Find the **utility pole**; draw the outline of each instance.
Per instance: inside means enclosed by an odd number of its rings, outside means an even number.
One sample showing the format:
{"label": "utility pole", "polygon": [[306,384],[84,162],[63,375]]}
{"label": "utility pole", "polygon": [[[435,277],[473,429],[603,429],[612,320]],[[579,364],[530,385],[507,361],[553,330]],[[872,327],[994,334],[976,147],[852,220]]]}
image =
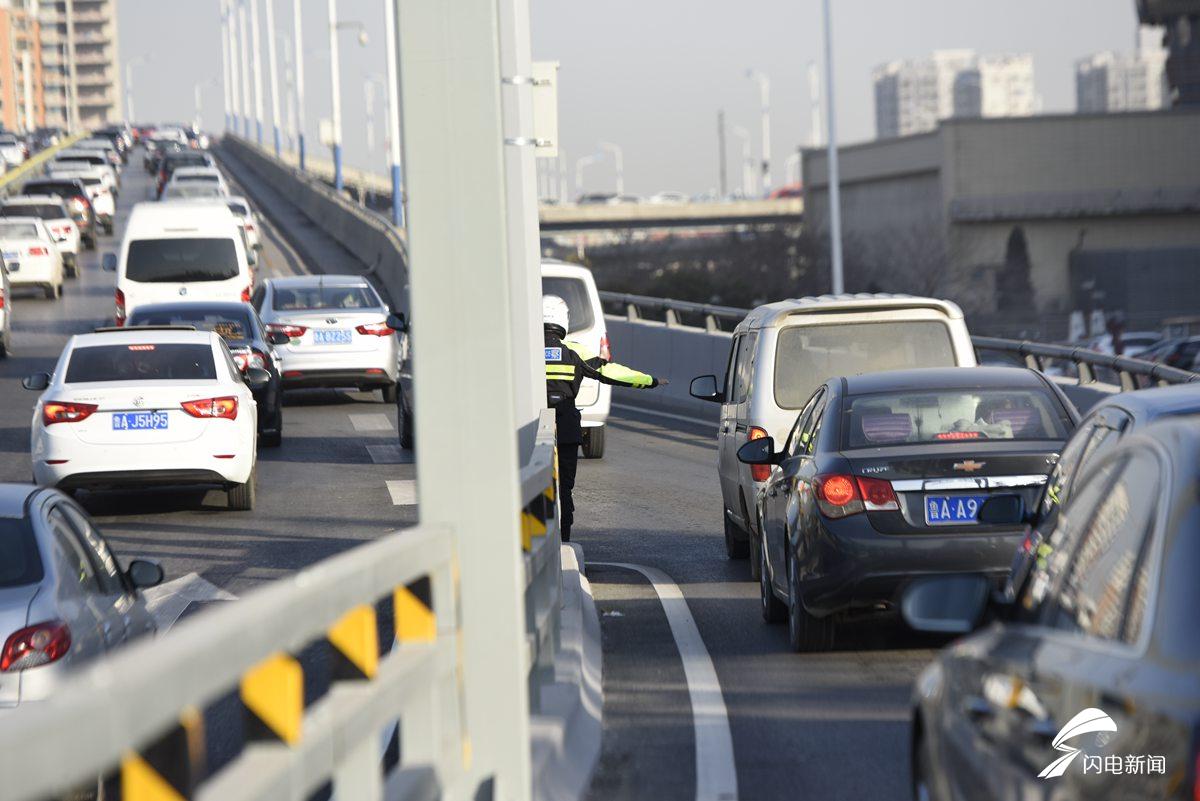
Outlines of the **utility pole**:
{"label": "utility pole", "polygon": [[266,18],[268,45],[269,74],[272,105],[273,136],[274,150],[277,159],[281,156],[282,149],[281,140],[281,110],[278,77],[275,24],[273,7],[276,0],[264,0],[266,7]]}
{"label": "utility pole", "polygon": [[726,141],[726,135],[725,114],[723,109],[718,111],[718,155],[720,199],[724,199],[727,195]]}
{"label": "utility pole", "polygon": [[828,200],[829,204],[831,248],[831,291],[835,294],[844,293],[844,278],[841,227],[840,193],[839,178],[832,45],[832,28],[830,0],[824,0],[824,42],[827,121]]}
{"label": "utility pole", "polygon": [[744,127],[734,126],[733,133],[742,141],[742,193],[743,199],[749,199],[753,193],[753,163],[750,145],[750,134]]}

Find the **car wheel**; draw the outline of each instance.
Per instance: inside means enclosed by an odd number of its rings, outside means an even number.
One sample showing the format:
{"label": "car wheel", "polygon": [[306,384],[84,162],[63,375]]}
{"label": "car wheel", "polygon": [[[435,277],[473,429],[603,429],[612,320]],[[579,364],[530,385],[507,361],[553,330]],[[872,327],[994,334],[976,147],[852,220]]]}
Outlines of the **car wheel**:
{"label": "car wheel", "polygon": [[105,234],[111,236],[113,232],[114,227],[112,223],[108,223],[103,225],[103,227]]}
{"label": "car wheel", "polygon": [[401,449],[412,450],[414,446],[414,422],[410,414],[401,409],[400,413],[399,442]]}
{"label": "car wheel", "polygon": [[0,338],[0,360],[8,357],[9,351],[7,337],[3,338]]}
{"label": "car wheel", "polygon": [[381,392],[382,396],[382,401],[385,403],[395,404],[398,399],[398,384],[393,383],[382,388]]}
{"label": "car wheel", "polygon": [[606,431],[605,426],[589,427],[584,430],[584,440],[582,451],[584,458],[589,459],[599,459],[603,457],[605,450]]}
{"label": "car wheel", "polygon": [[256,465],[252,470],[246,482],[242,484],[237,484],[227,490],[228,505],[231,510],[240,511],[251,511],[254,505],[256,492]]}
{"label": "car wheel", "polygon": [[833,627],[831,617],[817,618],[808,613],[801,600],[798,585],[798,570],[795,556],[788,545],[787,550],[788,603],[787,612],[790,644],[793,650],[798,652],[827,650],[832,644]]}
{"label": "car wheel", "polygon": [[68,265],[64,265],[64,273],[67,278],[74,279],[78,277],[78,268],[76,264],[72,264]]}
{"label": "car wheel", "polygon": [[92,251],[96,250],[97,246],[97,242],[94,235],[89,237],[84,240],[85,246],[87,250]]}
{"label": "car wheel", "polygon": [[279,428],[271,431],[264,431],[259,434],[259,442],[262,446],[272,448],[281,446],[282,442],[282,432]]}
{"label": "car wheel", "polygon": [[947,797],[942,791],[937,774],[934,769],[934,763],[928,736],[920,736],[913,746],[915,751],[912,766],[913,773],[912,782],[912,797],[917,801],[944,801]]}
{"label": "car wheel", "polygon": [[749,555],[749,544],[748,539],[743,539],[738,536],[741,532],[732,522],[727,514],[723,513],[724,523],[724,534],[726,550],[728,558],[735,560],[747,559]]}
{"label": "car wheel", "polygon": [[767,563],[766,548],[760,546],[757,550],[759,554],[758,566],[761,601],[761,610],[764,621],[768,623],[778,623],[783,622],[787,615],[787,606],[776,597],[770,580]]}
{"label": "car wheel", "polygon": [[61,285],[48,284],[43,287],[43,291],[46,299],[55,300],[61,297]]}

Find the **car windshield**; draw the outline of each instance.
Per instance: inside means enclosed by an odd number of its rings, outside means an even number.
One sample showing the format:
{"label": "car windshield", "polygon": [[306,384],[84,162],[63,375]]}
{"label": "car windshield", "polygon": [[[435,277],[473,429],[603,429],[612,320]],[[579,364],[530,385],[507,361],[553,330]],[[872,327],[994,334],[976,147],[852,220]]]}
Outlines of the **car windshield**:
{"label": "car windshield", "polygon": [[131,343],[122,345],[107,345],[82,347],[72,350],[64,381],[69,384],[114,381],[180,380],[216,380],[215,365],[211,347],[206,344],[193,344]]}
{"label": "car windshield", "polygon": [[205,311],[202,307],[186,310],[182,309],[163,312],[138,310],[134,311],[127,322],[127,326],[190,325],[202,330],[213,331],[228,341],[233,340],[241,341],[249,339],[249,320],[247,316],[218,312]]}
{"label": "car windshield", "polygon": [[938,321],[910,321],[904,322],[856,323],[788,327],[781,329],[777,339],[775,363],[774,394],[779,407],[798,410],[820,384],[835,376],[848,376],[887,370],[950,366],[957,364],[948,326]]}
{"label": "car windshield", "polygon": [[0,208],[0,215],[9,217],[24,216],[34,216],[44,219],[62,219],[68,216],[61,205],[41,204],[7,204]]}
{"label": "car windshield", "polygon": [[126,263],[125,275],[128,280],[153,283],[163,282],[218,281],[231,279],[239,276],[239,266],[234,241],[231,237],[221,238],[184,238],[136,240],[130,243]]}
{"label": "car windshield", "polygon": [[231,202],[227,205],[232,213],[240,217],[246,217],[249,213],[247,206],[241,203],[235,202]]}
{"label": "car windshield", "polygon": [[27,223],[20,223],[0,222],[0,240],[17,239],[34,239],[38,238],[38,230],[36,225]]}
{"label": "car windshield", "polygon": [[371,287],[363,285],[323,285],[321,286],[286,287],[276,287],[273,294],[272,309],[282,311],[330,310],[335,309],[366,309],[383,307],[382,303]]}
{"label": "car windshield", "polygon": [[567,303],[569,314],[569,333],[589,329],[594,325],[594,318],[591,300],[586,282],[579,278],[544,276],[542,280],[542,291],[544,295],[557,295]]}
{"label": "car windshield", "polygon": [[43,579],[43,569],[33,530],[27,518],[0,518],[0,587],[12,587],[30,585]]}
{"label": "car windshield", "polygon": [[968,440],[1064,440],[1068,433],[1061,406],[1048,392],[1025,388],[1007,389],[960,389],[868,394],[846,398],[843,409],[843,447],[848,449],[920,443],[954,442]]}

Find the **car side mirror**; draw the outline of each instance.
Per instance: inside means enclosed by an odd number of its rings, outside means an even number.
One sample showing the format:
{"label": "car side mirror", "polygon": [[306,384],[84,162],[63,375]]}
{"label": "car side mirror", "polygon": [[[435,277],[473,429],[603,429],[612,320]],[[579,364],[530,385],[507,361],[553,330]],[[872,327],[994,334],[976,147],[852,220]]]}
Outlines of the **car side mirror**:
{"label": "car side mirror", "polygon": [[144,559],[134,559],[130,563],[125,575],[135,588],[142,589],[156,586],[162,583],[165,577],[163,568],[156,562]]}
{"label": "car side mirror", "polygon": [[268,332],[268,341],[273,345],[282,345],[290,343],[290,337],[282,331],[273,330]]}
{"label": "car side mirror", "polygon": [[992,525],[1018,525],[1026,522],[1026,508],[1022,497],[1018,495],[999,495],[988,498],[980,507],[977,518],[980,523]]}
{"label": "car side mirror", "polygon": [[265,387],[269,384],[271,376],[267,370],[259,368],[251,368],[245,372],[245,383],[253,390],[261,389]]}
{"label": "car side mirror", "polygon": [[701,400],[718,403],[723,403],[725,400],[724,393],[719,389],[715,375],[704,375],[692,379],[690,386],[690,392],[691,396]]}
{"label": "car side mirror", "polygon": [[26,390],[43,391],[49,386],[51,376],[48,373],[42,372],[29,375],[22,380],[22,385]]}
{"label": "car side mirror", "polygon": [[982,619],[989,601],[991,581],[980,573],[929,577],[916,579],[906,588],[901,597],[900,607],[901,615],[907,625],[918,632],[948,634],[965,634],[975,629]]}
{"label": "car side mirror", "polygon": [[111,252],[103,254],[102,261],[102,270],[108,272],[117,272],[117,255]]}
{"label": "car side mirror", "polygon": [[743,463],[754,465],[767,465],[776,464],[781,461],[780,454],[775,454],[773,438],[765,437],[749,441],[741,446],[737,452],[737,459]]}
{"label": "car side mirror", "polygon": [[388,315],[386,322],[389,327],[396,331],[404,333],[408,333],[408,322],[404,313],[394,312]]}

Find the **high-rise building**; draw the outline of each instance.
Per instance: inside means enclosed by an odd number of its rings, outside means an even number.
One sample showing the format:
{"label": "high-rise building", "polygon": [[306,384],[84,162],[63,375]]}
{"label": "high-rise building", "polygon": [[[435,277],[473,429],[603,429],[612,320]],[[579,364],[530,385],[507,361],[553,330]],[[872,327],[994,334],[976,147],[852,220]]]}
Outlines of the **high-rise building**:
{"label": "high-rise building", "polygon": [[1169,90],[1163,105],[1173,107],[1200,106],[1200,0],[1137,0],[1138,19],[1143,25],[1160,26],[1161,43],[1167,52],[1165,71]]}
{"label": "high-rise building", "polygon": [[39,22],[23,4],[0,0],[0,122],[5,130],[30,131],[45,124],[45,111]]}
{"label": "high-rise building", "polygon": [[1169,94],[1166,79],[1167,51],[1161,47],[1161,33],[1143,28],[1138,50],[1133,54],[1123,54],[1110,51],[1095,54],[1076,62],[1076,88],[1077,110],[1081,113],[1095,113],[1160,109],[1169,104]]}
{"label": "high-rise building", "polygon": [[46,124],[77,130],[98,126],[120,115],[120,76],[118,68],[117,41],[116,0],[25,0],[26,4],[37,9],[36,14],[41,23],[42,53],[45,72]]}
{"label": "high-rise building", "polygon": [[896,61],[876,67],[874,74],[877,137],[883,139],[934,130],[939,120],[954,117],[999,117],[1032,115],[1035,110],[1035,99],[1032,57],[1027,54],[978,56],[971,50],[943,50],[934,52],[931,58]]}

